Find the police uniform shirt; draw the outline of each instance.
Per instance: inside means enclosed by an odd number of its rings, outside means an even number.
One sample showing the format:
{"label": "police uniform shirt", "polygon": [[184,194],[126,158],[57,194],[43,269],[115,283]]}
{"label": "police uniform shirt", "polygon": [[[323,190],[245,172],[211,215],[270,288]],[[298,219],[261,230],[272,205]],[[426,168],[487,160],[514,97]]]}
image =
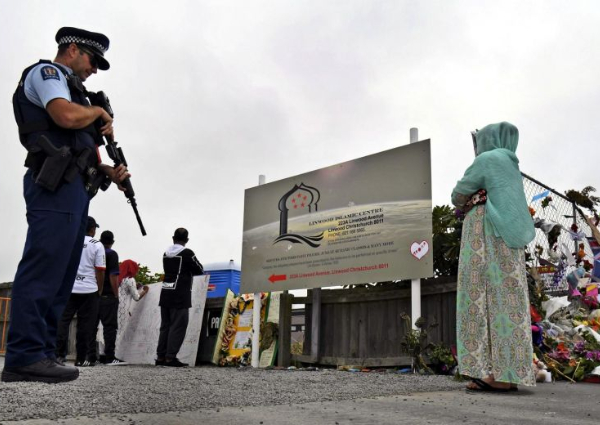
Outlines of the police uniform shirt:
{"label": "police uniform shirt", "polygon": [[96,270],[105,270],[106,266],[105,248],[101,242],[87,235],[85,237],[83,249],[75,283],[72,290],[72,293],[77,294],[84,294],[96,292],[98,289],[96,278]]}
{"label": "police uniform shirt", "polygon": [[[37,65],[29,71],[24,82],[24,89],[25,95],[30,102],[39,107],[45,109],[49,102],[58,98],[62,98],[72,103],[71,94],[66,77],[58,67],[52,64],[43,63]],[[87,147],[97,151],[97,148],[93,138],[90,134],[84,131],[76,131],[76,142],[74,146],[77,150]],[[61,65],[69,75],[73,75],[73,70],[66,66]],[[101,163],[100,155],[98,151],[98,158]]]}
{"label": "police uniform shirt", "polygon": [[[31,70],[27,75],[24,82],[24,91],[27,99],[37,106],[45,109],[48,103],[52,100],[58,98],[63,98],[71,102],[70,92],[68,87],[67,80],[61,70],[57,67],[50,64],[44,63],[38,65]],[[64,65],[64,67],[70,75],[73,71]]]}

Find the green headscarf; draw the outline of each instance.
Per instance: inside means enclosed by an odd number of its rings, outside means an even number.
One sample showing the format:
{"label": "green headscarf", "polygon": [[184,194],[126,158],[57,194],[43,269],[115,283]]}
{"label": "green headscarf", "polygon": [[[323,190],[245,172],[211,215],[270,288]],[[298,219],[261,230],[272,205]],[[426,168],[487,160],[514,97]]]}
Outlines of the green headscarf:
{"label": "green headscarf", "polygon": [[473,163],[466,171],[463,178],[458,182],[452,193],[452,202],[458,206],[461,195],[469,197],[480,189],[485,189],[487,193],[487,201],[485,205],[486,217],[486,225],[491,225],[495,235],[502,238],[508,247],[515,248],[522,248],[530,242],[535,237],[535,231],[524,192],[521,173],[518,165],[519,161],[515,154],[518,143],[518,129],[512,124],[505,122],[490,124],[476,133],[476,157]]}

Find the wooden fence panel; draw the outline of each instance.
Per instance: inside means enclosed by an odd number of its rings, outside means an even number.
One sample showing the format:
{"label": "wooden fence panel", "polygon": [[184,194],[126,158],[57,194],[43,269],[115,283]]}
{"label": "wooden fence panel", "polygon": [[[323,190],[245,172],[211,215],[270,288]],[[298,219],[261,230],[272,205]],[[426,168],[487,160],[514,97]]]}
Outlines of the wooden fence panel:
{"label": "wooden fence panel", "polygon": [[[315,341],[320,356],[316,359],[311,357],[311,347],[313,347],[312,316],[313,290],[308,290],[308,297],[293,297],[293,304],[305,304],[305,328],[303,350],[303,355],[292,356],[292,360],[329,365],[394,366],[410,364],[410,359],[401,350],[401,343],[404,337],[404,327],[400,318],[401,313],[411,314],[410,285],[405,282],[391,285],[384,285],[368,288],[322,290],[320,295],[321,309],[318,329],[321,336]],[[456,284],[454,278],[422,280],[422,314],[429,324],[437,322],[438,326],[433,329],[428,329],[429,341],[435,343],[443,342],[448,346],[456,344]],[[0,296],[10,296],[10,285],[0,283]],[[0,331],[9,318],[3,314],[0,318]],[[291,308],[290,320],[286,326],[291,326]],[[69,341],[72,347],[74,341]]]}
{"label": "wooden fence panel", "polygon": [[[339,336],[340,332],[335,329],[339,322],[325,321],[321,320],[321,329],[320,342],[329,341],[333,343],[327,344],[321,344],[319,350],[321,355],[326,356],[332,356],[335,348],[339,343]],[[336,304],[323,304],[321,312],[322,317],[337,317],[335,309]]]}
{"label": "wooden fence panel", "polygon": [[[313,293],[309,289],[307,297],[295,298],[294,304],[305,304],[305,341],[303,356],[291,356],[295,360],[303,362],[337,365],[346,364],[366,366],[390,366],[407,364],[410,360],[406,354],[402,352],[401,344],[405,335],[405,326],[400,317],[402,313],[411,314],[410,286],[406,283],[402,283],[363,288],[322,290],[320,298],[321,307],[320,316],[320,335],[317,342],[312,334],[313,322],[312,305]],[[456,332],[456,284],[453,279],[442,278],[422,281],[422,314],[426,321],[428,336],[428,342],[437,343],[443,342],[449,346],[455,344]],[[319,347],[319,360],[310,359],[311,351],[310,347],[314,344]],[[428,327],[437,323],[436,327]]]}
{"label": "wooden fence panel", "polygon": [[0,354],[5,354],[6,348],[6,343],[10,318],[10,299],[12,291],[11,292],[12,285],[9,283],[0,283]]}
{"label": "wooden fence panel", "polygon": [[399,316],[400,312],[399,311],[398,300],[389,300],[385,302],[386,306],[384,324],[386,344],[386,348],[384,352],[384,357],[389,357],[400,356],[400,348],[397,343],[397,336],[400,329]]}
{"label": "wooden fence panel", "polygon": [[349,303],[345,305],[349,313],[347,330],[350,334],[348,340],[349,338],[349,349],[346,353],[346,356],[350,358],[359,358],[359,337],[358,326],[360,318],[360,304],[356,303]]}
{"label": "wooden fence panel", "polygon": [[350,337],[352,329],[351,327],[352,323],[351,322],[352,318],[351,313],[351,304],[337,304],[336,308],[338,309],[337,315],[340,319],[341,323],[339,323],[339,340],[333,342],[339,349],[341,353],[350,353]]}

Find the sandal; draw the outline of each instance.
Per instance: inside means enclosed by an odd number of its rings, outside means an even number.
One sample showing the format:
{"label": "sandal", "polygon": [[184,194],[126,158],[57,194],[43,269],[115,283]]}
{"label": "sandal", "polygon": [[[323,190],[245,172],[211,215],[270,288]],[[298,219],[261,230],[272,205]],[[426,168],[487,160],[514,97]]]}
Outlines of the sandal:
{"label": "sandal", "polygon": [[477,388],[471,388],[467,387],[466,390],[469,392],[487,392],[504,393],[517,390],[519,389],[515,388],[496,388],[480,379],[474,378],[470,381],[475,384]]}

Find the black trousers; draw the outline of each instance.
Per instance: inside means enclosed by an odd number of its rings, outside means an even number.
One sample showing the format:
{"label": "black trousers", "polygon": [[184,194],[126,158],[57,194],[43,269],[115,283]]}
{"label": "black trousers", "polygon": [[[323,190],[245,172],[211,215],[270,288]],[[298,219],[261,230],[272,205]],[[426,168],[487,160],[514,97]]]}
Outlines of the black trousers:
{"label": "black trousers", "polygon": [[118,314],[119,300],[112,296],[101,296],[99,303],[99,313],[95,328],[97,330],[99,324],[101,321],[103,328],[104,343],[105,345],[104,352],[107,361],[113,361],[115,354],[115,346],[118,328]]}
{"label": "black trousers", "polygon": [[76,361],[83,361],[87,358],[90,360],[94,360],[95,353],[91,352],[92,341],[95,341],[95,326],[97,322],[99,302],[99,297],[97,292],[86,294],[71,294],[59,323],[57,335],[57,344],[56,353],[57,357],[66,357],[68,346],[68,338],[69,326],[75,314],[77,314],[76,339]]}
{"label": "black trousers", "polygon": [[183,343],[189,320],[189,308],[178,309],[174,308],[161,307],[161,324],[157,352],[157,359],[175,359]]}

